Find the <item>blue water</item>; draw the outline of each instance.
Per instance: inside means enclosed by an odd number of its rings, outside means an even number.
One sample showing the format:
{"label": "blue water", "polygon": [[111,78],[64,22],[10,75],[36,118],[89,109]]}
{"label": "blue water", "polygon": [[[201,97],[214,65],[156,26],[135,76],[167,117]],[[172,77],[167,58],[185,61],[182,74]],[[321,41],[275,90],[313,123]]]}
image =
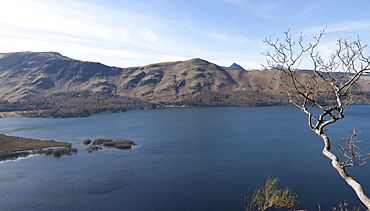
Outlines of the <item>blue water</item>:
{"label": "blue water", "polygon": [[[360,204],[353,192],[332,168],[329,160],[321,154],[322,141],[307,128],[305,114],[293,107],[274,107],[240,108],[176,108],[160,110],[137,110],[116,114],[99,114],[84,118],[56,119],[26,118],[0,118],[0,133],[10,135],[70,142],[80,150],[78,154],[59,158],[49,157],[40,155],[14,161],[0,162],[0,210],[243,210],[244,196],[252,194],[253,190],[262,186],[268,175],[280,178],[281,187],[292,186],[298,197],[300,209],[318,210],[318,203],[322,210],[329,210],[345,199],[352,207]],[[359,145],[370,153],[370,126],[368,122],[370,115],[370,106],[359,105],[347,108],[345,119],[331,127],[329,132],[333,138],[333,151],[341,141],[339,135],[344,136],[353,127],[359,127],[363,132],[360,137],[365,141]],[[88,138],[132,139],[139,145],[130,150],[107,149],[89,154],[82,142]],[[363,184],[365,191],[370,192],[370,165],[352,168],[348,171]]]}

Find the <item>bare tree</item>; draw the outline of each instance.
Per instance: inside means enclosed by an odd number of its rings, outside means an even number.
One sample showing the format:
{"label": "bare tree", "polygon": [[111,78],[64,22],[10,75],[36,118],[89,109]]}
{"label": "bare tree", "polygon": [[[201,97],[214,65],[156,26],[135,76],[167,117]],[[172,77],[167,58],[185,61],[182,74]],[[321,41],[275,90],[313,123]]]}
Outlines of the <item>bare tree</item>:
{"label": "bare tree", "polygon": [[[331,160],[332,165],[340,175],[355,192],[363,204],[370,210],[370,199],[364,192],[362,186],[345,171],[347,167],[363,163],[368,155],[362,155],[357,151],[357,130],[353,132],[351,137],[347,137],[346,147],[340,147],[345,161],[340,161],[337,155],[331,152],[331,142],[326,132],[327,126],[336,122],[344,117],[344,108],[354,102],[352,98],[357,88],[356,83],[363,74],[370,70],[370,57],[365,55],[366,45],[362,45],[359,38],[352,42],[345,40],[338,40],[336,50],[329,58],[325,59],[318,53],[318,48],[320,41],[324,35],[324,31],[314,38],[313,42],[305,44],[304,40],[305,36],[301,34],[294,40],[288,30],[283,40],[277,39],[266,38],[264,43],[267,43],[274,51],[262,53],[267,57],[268,66],[277,70],[277,79],[284,84],[283,89],[289,97],[290,102],[303,111],[308,117],[308,127],[316,134],[322,138],[324,145],[322,152],[327,158]],[[308,74],[301,74],[297,72],[301,63],[305,59],[312,62],[312,71]],[[310,109],[313,107],[318,107],[320,112],[316,113],[317,109]]]}

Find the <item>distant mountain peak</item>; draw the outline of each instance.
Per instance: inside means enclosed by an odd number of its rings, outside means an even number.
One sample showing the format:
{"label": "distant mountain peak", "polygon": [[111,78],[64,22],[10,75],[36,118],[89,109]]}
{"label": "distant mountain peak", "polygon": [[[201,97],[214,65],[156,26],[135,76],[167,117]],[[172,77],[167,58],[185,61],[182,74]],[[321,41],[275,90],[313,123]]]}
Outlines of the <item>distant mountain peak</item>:
{"label": "distant mountain peak", "polygon": [[195,63],[211,63],[206,60],[199,58],[194,58],[189,60],[188,61],[188,62]]}
{"label": "distant mountain peak", "polygon": [[25,51],[21,52],[4,53],[0,53],[0,58],[5,57],[10,57],[23,58],[27,60],[35,60],[52,59],[60,59],[64,58],[65,59],[69,59],[68,57],[64,56],[57,52],[38,52]]}
{"label": "distant mountain peak", "polygon": [[239,65],[235,63],[234,63],[229,67],[221,67],[224,68],[226,70],[233,70],[248,71],[246,70],[242,67]]}

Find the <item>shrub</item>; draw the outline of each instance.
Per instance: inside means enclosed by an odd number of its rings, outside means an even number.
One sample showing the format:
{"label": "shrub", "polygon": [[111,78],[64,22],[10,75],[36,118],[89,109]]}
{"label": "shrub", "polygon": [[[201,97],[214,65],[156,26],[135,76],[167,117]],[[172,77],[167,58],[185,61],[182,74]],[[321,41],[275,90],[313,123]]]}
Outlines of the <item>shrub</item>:
{"label": "shrub", "polygon": [[253,211],[257,208],[258,211],[262,211],[266,210],[270,208],[281,209],[289,210],[293,208],[297,202],[297,195],[293,193],[290,188],[277,189],[277,185],[280,179],[276,178],[272,178],[269,176],[265,182],[265,186],[260,189],[256,189],[253,194],[251,199],[246,206],[245,211]]}

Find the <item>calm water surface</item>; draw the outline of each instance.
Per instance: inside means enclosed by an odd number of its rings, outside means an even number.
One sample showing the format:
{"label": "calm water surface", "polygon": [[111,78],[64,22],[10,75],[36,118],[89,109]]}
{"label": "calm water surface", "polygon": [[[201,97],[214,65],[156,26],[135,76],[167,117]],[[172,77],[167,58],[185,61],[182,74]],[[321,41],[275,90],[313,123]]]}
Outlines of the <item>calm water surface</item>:
{"label": "calm water surface", "polygon": [[[0,118],[0,133],[10,135],[70,142],[80,150],[78,154],[59,158],[40,156],[0,163],[0,210],[243,210],[244,196],[251,195],[254,189],[262,186],[267,176],[279,177],[281,186],[293,186],[300,202],[298,208],[312,210],[316,210],[319,203],[322,210],[329,210],[345,199],[352,206],[358,206],[359,202],[352,191],[332,168],[329,161],[321,154],[322,142],[306,127],[306,116],[294,107],[232,108],[177,108],[161,110],[138,110],[117,114],[99,114],[86,118],[54,119],[26,118]],[[338,135],[344,136],[353,127],[358,127],[363,131],[361,138],[365,140],[361,145],[364,151],[370,151],[370,106],[359,105],[347,108],[345,119],[330,128],[333,139],[333,147],[342,142]],[[130,150],[106,149],[98,152],[88,153],[82,141],[88,138],[132,139],[140,145]],[[363,183],[365,190],[370,191],[370,165],[355,168],[349,171]]]}

